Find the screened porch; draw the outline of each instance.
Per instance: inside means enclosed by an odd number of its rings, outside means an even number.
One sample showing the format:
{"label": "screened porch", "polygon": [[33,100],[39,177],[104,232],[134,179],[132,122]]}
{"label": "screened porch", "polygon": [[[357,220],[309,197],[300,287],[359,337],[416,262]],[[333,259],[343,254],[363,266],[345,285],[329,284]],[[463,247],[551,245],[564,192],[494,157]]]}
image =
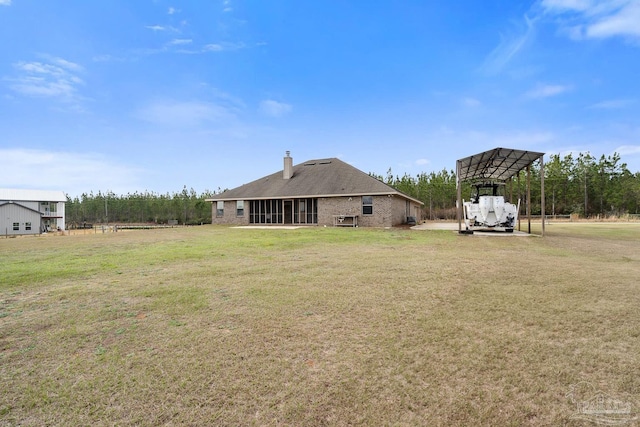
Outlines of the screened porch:
{"label": "screened porch", "polygon": [[282,199],[252,200],[248,201],[249,207],[249,222],[252,224],[318,224],[317,206],[318,198],[303,198],[301,199]]}

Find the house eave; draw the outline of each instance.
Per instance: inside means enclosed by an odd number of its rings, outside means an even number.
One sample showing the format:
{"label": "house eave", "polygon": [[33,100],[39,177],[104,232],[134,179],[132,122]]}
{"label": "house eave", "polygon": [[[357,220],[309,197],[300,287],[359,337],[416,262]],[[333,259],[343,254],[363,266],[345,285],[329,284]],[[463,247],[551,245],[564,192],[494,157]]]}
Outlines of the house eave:
{"label": "house eave", "polygon": [[422,201],[411,197],[399,192],[375,192],[371,193],[352,193],[330,194],[312,194],[302,195],[280,196],[259,196],[245,197],[247,196],[239,197],[221,197],[204,199],[208,202],[226,201],[241,200],[249,201],[253,200],[264,200],[268,199],[283,200],[292,199],[315,198],[326,198],[349,197],[376,196],[387,196],[391,197],[398,196],[416,203],[420,205],[425,205]]}

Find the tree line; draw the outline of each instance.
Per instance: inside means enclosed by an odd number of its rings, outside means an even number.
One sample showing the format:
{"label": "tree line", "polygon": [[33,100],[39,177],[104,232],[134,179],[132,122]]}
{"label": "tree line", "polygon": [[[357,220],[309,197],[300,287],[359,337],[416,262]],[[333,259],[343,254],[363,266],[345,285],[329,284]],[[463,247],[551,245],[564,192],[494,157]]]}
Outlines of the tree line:
{"label": "tree line", "polygon": [[[582,217],[609,216],[620,216],[640,213],[640,172],[632,173],[617,153],[607,156],[594,157],[589,153],[580,153],[576,155],[568,154],[563,157],[558,154],[552,154],[544,163],[545,199],[545,215],[566,215],[577,214]],[[402,192],[423,202],[423,219],[453,219],[456,215],[455,207],[457,195],[456,176],[454,171],[444,169],[438,172],[422,173],[414,177],[408,175],[394,176],[390,168],[385,176],[371,175]],[[531,214],[540,215],[541,187],[541,166],[539,160],[531,165]],[[517,175],[504,187],[515,203],[519,197],[524,205],[526,197],[526,171],[520,171],[519,180]],[[472,189],[470,183],[462,183],[462,198],[469,200]]]}
{"label": "tree line", "polygon": [[[544,165],[546,215],[564,215],[577,214],[583,217],[606,216],[620,216],[640,213],[640,172],[632,173],[617,153],[597,158],[588,153],[580,153],[576,155],[568,154],[562,157],[558,154],[551,155]],[[89,223],[148,223],[165,224],[173,220],[180,224],[193,225],[211,222],[212,205],[204,200],[222,191],[205,191],[200,194],[184,186],[181,192],[162,194],[148,192],[119,195],[110,192],[86,193],[74,198],[67,197],[66,213],[67,223],[71,226]],[[369,174],[402,192],[424,203],[422,219],[454,219],[456,215],[456,175],[454,171],[445,169],[437,172],[423,172],[414,177],[409,175],[395,176],[390,168],[385,176]],[[531,213],[539,216],[541,193],[540,188],[541,168],[539,162],[534,162],[531,168]],[[520,171],[520,179],[516,176],[505,187],[514,202],[519,198],[525,203],[526,195],[526,171]],[[464,199],[469,199],[472,191],[470,183],[463,183],[461,190]]]}
{"label": "tree line", "polygon": [[161,194],[150,192],[137,192],[124,195],[117,195],[112,192],[84,193],[79,197],[72,198],[68,196],[65,210],[66,220],[70,227],[80,227],[97,223],[148,223],[165,224],[175,220],[178,224],[193,225],[205,223],[211,223],[211,203],[204,200],[213,196],[217,193],[207,190],[198,195],[192,187],[189,191],[185,185],[181,192]]}

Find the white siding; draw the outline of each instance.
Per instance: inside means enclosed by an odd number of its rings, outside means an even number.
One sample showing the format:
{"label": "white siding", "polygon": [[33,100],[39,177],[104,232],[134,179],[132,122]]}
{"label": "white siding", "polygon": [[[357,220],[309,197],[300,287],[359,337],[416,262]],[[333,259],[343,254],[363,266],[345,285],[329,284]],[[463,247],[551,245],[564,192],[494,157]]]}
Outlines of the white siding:
{"label": "white siding", "polygon": [[[0,206],[0,234],[5,235],[10,235],[39,234],[41,231],[41,218],[40,214],[15,203],[10,203]],[[18,230],[13,230],[13,224],[18,222]],[[31,223],[31,230],[26,230],[26,223]]]}
{"label": "white siding", "polygon": [[[31,190],[13,189],[0,189],[0,235],[37,234],[41,232],[45,223],[49,224],[51,230],[65,230],[66,226],[65,215],[65,209],[66,195],[61,191]],[[26,223],[31,223],[31,230],[26,230]],[[18,230],[14,230],[13,223],[18,223]]]}
{"label": "white siding", "polygon": [[66,230],[65,217],[66,219],[65,212],[65,203],[63,202],[58,202],[57,211],[57,215],[61,217],[57,219],[57,227],[58,227],[62,230]]}

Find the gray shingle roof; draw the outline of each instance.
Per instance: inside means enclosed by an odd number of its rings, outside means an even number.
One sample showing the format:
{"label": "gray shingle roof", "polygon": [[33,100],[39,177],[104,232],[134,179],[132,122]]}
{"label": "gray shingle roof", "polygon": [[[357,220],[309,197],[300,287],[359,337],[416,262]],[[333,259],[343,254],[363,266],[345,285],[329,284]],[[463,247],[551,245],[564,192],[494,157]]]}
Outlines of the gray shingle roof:
{"label": "gray shingle roof", "polygon": [[375,178],[336,158],[310,160],[294,166],[292,177],[284,180],[282,170],[236,188],[228,190],[207,200],[211,201],[226,200],[243,200],[281,198],[354,196],[367,195],[386,195],[391,194],[398,195],[411,200],[418,201],[398,191]]}

